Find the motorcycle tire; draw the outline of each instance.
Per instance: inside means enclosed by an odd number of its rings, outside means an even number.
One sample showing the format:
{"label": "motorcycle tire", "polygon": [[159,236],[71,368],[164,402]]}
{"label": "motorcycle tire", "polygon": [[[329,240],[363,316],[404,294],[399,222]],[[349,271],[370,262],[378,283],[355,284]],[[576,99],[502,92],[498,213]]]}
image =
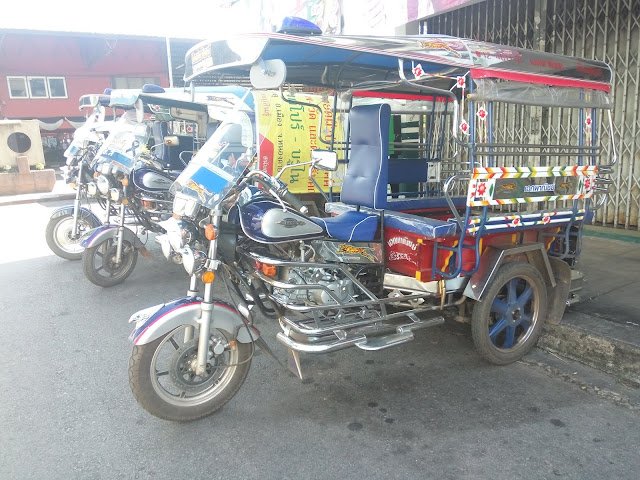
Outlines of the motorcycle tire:
{"label": "motorcycle tire", "polygon": [[[147,412],[161,419],[181,422],[192,421],[213,414],[233,398],[244,382],[250,367],[253,349],[253,345],[229,341],[234,337],[228,332],[221,329],[211,329],[212,345],[216,339],[223,339],[227,346],[222,354],[212,355],[206,374],[199,377],[192,372],[191,366],[197,353],[197,336],[190,342],[182,342],[184,327],[178,328],[145,345],[134,346],[129,363],[129,381],[131,389],[137,401]],[[162,351],[163,347],[167,347],[170,359],[167,366],[161,365]],[[222,355],[228,355],[228,365],[216,365]],[[222,373],[218,378],[217,373]]]}
{"label": "motorcycle tire", "polygon": [[122,247],[122,260],[119,265],[114,262],[114,258],[116,254],[116,244],[115,239],[111,238],[85,250],[82,255],[84,273],[88,280],[94,284],[103,287],[111,287],[125,281],[134,269],[137,261],[138,253],[137,249],[129,242],[124,239]]}
{"label": "motorcycle tire", "polygon": [[53,253],[58,256],[67,260],[77,261],[82,258],[84,248],[80,246],[79,237],[86,231],[99,226],[99,223],[85,215],[81,212],[78,219],[79,225],[78,225],[80,234],[77,239],[73,239],[71,234],[73,227],[73,215],[66,215],[50,219],[45,230],[45,236],[47,244]]}

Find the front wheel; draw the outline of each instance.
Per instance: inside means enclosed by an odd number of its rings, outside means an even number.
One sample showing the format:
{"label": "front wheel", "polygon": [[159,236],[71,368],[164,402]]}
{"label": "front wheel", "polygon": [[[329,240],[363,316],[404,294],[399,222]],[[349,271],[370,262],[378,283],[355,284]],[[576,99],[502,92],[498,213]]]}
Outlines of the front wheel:
{"label": "front wheel", "polygon": [[519,360],[535,346],[541,333],[546,314],[547,294],[545,284],[539,271],[531,264],[519,262],[511,262],[501,267],[482,300],[477,302],[474,306],[472,317],[472,337],[477,350],[484,359],[494,364],[505,365]]}
{"label": "front wheel", "polygon": [[53,253],[62,258],[69,260],[79,260],[82,256],[83,248],[80,244],[80,237],[87,231],[98,226],[100,224],[80,210],[78,218],[78,226],[77,230],[78,234],[74,236],[74,219],[73,214],[69,214],[50,219],[47,225],[45,233],[46,242]]}
{"label": "front wheel", "polygon": [[135,267],[137,261],[138,251],[129,241],[123,240],[120,263],[117,260],[117,244],[115,238],[110,238],[92,247],[86,248],[82,255],[83,269],[86,277],[94,284],[103,287],[110,287],[118,284],[124,281],[131,273]]}
{"label": "front wheel", "polygon": [[252,345],[236,342],[228,331],[212,328],[210,340],[209,362],[203,375],[196,375],[195,370],[197,356],[198,336],[185,335],[186,326],[182,326],[148,344],[134,347],[129,363],[129,380],[132,391],[139,404],[152,415],[163,419],[175,421],[191,421],[214,413],[227,403],[236,393],[244,382],[250,367],[252,351]]}

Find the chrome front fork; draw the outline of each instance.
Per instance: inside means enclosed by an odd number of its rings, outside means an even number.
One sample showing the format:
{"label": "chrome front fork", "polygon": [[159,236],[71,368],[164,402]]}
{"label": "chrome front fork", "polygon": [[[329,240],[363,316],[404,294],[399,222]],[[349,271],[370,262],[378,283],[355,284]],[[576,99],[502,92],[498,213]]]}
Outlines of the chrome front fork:
{"label": "chrome front fork", "polygon": [[[187,297],[196,297],[198,293],[197,288],[197,275],[193,274],[195,275],[191,275],[189,288],[187,293]],[[184,343],[188,343],[193,339],[195,328],[191,325],[186,325],[184,332]]]}
{"label": "chrome front fork", "polygon": [[73,224],[72,238],[76,239],[79,234],[79,227],[78,222],[79,216],[80,204],[81,192],[83,184],[83,170],[84,162],[80,161],[78,172],[78,178],[74,203]]}
{"label": "chrome front fork", "polygon": [[[206,372],[206,368],[209,358],[209,348],[211,323],[213,316],[213,282],[204,284],[204,291],[203,300],[201,303],[201,315],[198,321],[199,325],[198,349],[197,356],[196,375],[202,375]],[[217,239],[209,241],[209,247],[206,271],[216,271],[218,266],[217,253]],[[215,231],[218,232],[221,220],[222,211],[216,210],[212,212],[212,221]]]}
{"label": "chrome front fork", "polygon": [[116,257],[115,261],[116,265],[120,264],[122,260],[122,249],[123,245],[124,233],[125,225],[124,227],[125,219],[125,206],[122,202],[120,206],[119,218],[119,222],[118,231],[116,239]]}

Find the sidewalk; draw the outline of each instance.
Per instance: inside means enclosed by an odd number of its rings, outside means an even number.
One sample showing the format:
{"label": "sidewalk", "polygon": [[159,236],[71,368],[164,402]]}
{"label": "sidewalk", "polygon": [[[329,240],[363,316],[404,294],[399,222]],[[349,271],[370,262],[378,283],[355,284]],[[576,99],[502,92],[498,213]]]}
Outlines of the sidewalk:
{"label": "sidewalk", "polygon": [[[640,232],[590,226],[586,226],[583,249],[578,269],[585,274],[585,285],[580,293],[581,301],[567,308],[562,321],[559,325],[547,325],[538,346],[555,354],[575,360],[613,375],[630,385],[640,388]],[[0,196],[0,206],[36,202],[71,200],[75,197],[75,191],[59,178],[51,193],[8,196]]]}
{"label": "sidewalk", "polygon": [[588,226],[585,230],[583,250],[578,267],[585,275],[585,286],[580,293],[581,301],[567,308],[562,321],[559,325],[547,325],[539,343],[539,347],[610,373],[629,384],[640,388],[640,232]]}
{"label": "sidewalk", "polygon": [[56,170],[56,182],[52,191],[47,193],[40,193],[16,195],[10,195],[0,196],[0,206],[20,204],[36,202],[42,202],[62,200],[71,200],[75,198],[75,190],[70,187],[62,178],[62,173],[58,170]]}

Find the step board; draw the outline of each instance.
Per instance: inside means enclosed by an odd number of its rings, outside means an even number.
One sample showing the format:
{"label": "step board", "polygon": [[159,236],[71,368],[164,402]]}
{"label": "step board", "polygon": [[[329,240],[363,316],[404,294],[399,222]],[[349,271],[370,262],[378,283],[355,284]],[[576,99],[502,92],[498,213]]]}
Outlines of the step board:
{"label": "step board", "polygon": [[414,339],[413,330],[435,326],[444,323],[444,317],[436,317],[426,320],[422,320],[412,315],[414,321],[410,324],[403,325],[396,327],[396,333],[381,336],[367,337],[363,340],[356,342],[355,346],[363,350],[372,351],[381,350],[408,342]]}

